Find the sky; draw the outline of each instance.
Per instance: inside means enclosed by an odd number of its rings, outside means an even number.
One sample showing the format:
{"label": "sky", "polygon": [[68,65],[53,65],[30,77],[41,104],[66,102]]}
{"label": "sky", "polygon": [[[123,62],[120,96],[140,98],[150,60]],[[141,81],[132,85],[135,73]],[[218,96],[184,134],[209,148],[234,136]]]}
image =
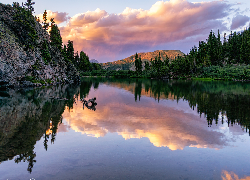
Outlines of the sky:
{"label": "sky", "polygon": [[[60,28],[61,35],[65,45],[69,40],[73,41],[75,51],[84,51],[91,59],[95,59],[101,62],[108,62],[123,59],[136,53],[145,52],[151,52],[157,50],[180,50],[186,54],[193,46],[198,45],[199,41],[205,41],[212,29],[216,35],[219,28],[222,38],[226,32],[227,36],[231,31],[241,31],[248,27],[250,23],[250,0],[244,0],[166,0],[159,1],[155,0],[128,0],[124,1],[112,0],[74,0],[70,1],[62,0],[40,0],[35,2],[34,6],[35,10],[34,14],[42,18],[42,14],[46,8],[48,14],[48,18],[54,17],[56,22]],[[7,0],[0,0],[1,3],[8,4],[12,4],[13,1]],[[18,0],[17,2],[23,2]]]}

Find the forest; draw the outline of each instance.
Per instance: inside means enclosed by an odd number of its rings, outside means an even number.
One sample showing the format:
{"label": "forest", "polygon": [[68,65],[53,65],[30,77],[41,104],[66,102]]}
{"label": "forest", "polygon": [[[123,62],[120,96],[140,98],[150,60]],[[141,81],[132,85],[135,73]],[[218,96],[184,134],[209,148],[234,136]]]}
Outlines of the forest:
{"label": "forest", "polygon": [[217,80],[239,80],[250,81],[250,27],[241,32],[231,32],[227,40],[225,34],[222,42],[221,37],[219,30],[217,36],[212,30],[209,34],[207,41],[200,41],[198,47],[194,46],[187,55],[177,57],[173,60],[171,60],[167,57],[162,60],[159,52],[159,56],[149,62],[144,60],[144,69],[141,58],[136,53],[135,62],[136,71],[125,70],[113,71],[101,70],[85,73],[86,75],[99,76],[103,75],[107,76],[122,77],[134,77],[157,78],[163,78],[184,79],[189,78],[194,79]]}
{"label": "forest", "polygon": [[[232,32],[227,36],[221,37],[220,31],[218,30],[217,34],[211,30],[206,41],[200,41],[198,47],[192,47],[189,53],[183,56],[179,56],[171,60],[166,56],[163,60],[160,55],[149,61],[142,61],[136,52],[134,64],[135,64],[135,71],[129,70],[117,70],[119,71],[102,69],[101,65],[97,63],[90,63],[88,55],[83,51],[79,52],[74,50],[73,41],[68,40],[67,44],[63,44],[59,28],[52,17],[48,22],[46,9],[44,12],[42,21],[31,13],[34,11],[32,0],[28,0],[22,7],[19,3],[14,2],[12,6],[19,11],[18,15],[14,17],[18,23],[19,28],[12,28],[17,34],[20,28],[25,29],[25,34],[19,37],[25,37],[19,41],[28,49],[32,49],[36,47],[37,34],[32,25],[32,19],[36,19],[49,34],[50,39],[42,41],[41,50],[43,59],[45,63],[56,63],[51,61],[51,57],[53,54],[49,51],[48,46],[49,45],[59,50],[63,56],[68,68],[75,67],[81,76],[101,76],[123,78],[143,77],[144,78],[173,79],[195,79],[218,80],[233,80],[250,81],[250,27],[240,32]],[[31,77],[29,80],[34,81]]]}

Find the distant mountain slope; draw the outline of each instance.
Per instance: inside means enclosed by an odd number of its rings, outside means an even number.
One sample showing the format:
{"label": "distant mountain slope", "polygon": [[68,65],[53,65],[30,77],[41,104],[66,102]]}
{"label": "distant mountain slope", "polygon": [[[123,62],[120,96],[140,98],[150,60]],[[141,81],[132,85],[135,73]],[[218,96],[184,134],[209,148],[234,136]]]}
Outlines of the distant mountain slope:
{"label": "distant mountain slope", "polygon": [[94,59],[92,59],[91,58],[90,63],[99,63],[98,60]]}
{"label": "distant mountain slope", "polygon": [[[115,61],[113,62],[101,63],[102,67],[102,68],[110,70],[135,70],[135,63],[134,65],[135,58],[135,54],[131,56],[124,59]],[[166,54],[170,60],[170,61],[174,59],[178,56],[182,56],[185,54],[179,50],[157,50],[153,52],[148,52],[138,53],[138,56],[141,57],[142,61],[150,61],[152,57],[153,61],[155,57],[159,55],[159,51],[160,52],[161,58],[162,60],[166,60]],[[143,65],[144,67],[144,62]]]}

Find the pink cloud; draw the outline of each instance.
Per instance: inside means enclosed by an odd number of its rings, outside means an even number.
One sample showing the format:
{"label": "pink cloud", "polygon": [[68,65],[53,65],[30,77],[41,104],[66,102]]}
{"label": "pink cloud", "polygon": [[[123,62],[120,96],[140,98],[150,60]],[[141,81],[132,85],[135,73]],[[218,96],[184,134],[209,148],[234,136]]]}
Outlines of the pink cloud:
{"label": "pink cloud", "polygon": [[232,19],[231,31],[232,30],[233,30],[243,26],[247,23],[250,19],[248,16],[243,15],[239,15],[235,17]]}
{"label": "pink cloud", "polygon": [[[199,35],[208,35],[211,29],[216,29],[225,30],[226,28],[223,23],[222,19],[227,16],[231,6],[223,1],[217,1],[197,3],[188,2],[187,0],[172,0],[164,2],[162,1],[157,2],[148,10],[127,8],[119,14],[108,14],[106,11],[98,9],[95,11],[89,11],[85,13],[78,14],[71,18],[68,24],[60,29],[65,44],[69,40],[74,41],[75,50],[79,51],[83,50],[85,52],[92,58],[98,59],[100,62],[117,60],[126,57],[125,54],[133,54],[139,50],[147,51],[157,46],[171,43]],[[190,44],[190,48],[194,45]]]}
{"label": "pink cloud", "polygon": [[89,11],[85,13],[77,14],[70,19],[69,25],[72,26],[81,26],[96,22],[107,15],[107,12],[103,10],[101,10],[98,8],[94,11]]}
{"label": "pink cloud", "polygon": [[[55,23],[58,24],[65,22],[71,18],[69,16],[68,18],[68,13],[64,12],[60,12],[56,11],[57,12],[52,12],[51,10],[47,10],[47,18],[49,22],[51,18],[54,18]],[[35,16],[39,17],[40,21],[43,22],[43,14],[39,14]]]}

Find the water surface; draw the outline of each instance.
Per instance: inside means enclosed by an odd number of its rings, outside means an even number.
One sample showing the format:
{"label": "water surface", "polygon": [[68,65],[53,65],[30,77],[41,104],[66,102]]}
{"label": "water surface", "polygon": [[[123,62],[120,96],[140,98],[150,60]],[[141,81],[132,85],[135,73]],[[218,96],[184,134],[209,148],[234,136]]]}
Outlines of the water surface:
{"label": "water surface", "polygon": [[[116,179],[243,179],[250,179],[250,163],[249,159],[250,141],[249,133],[250,121],[250,85],[246,83],[232,82],[169,81],[130,79],[126,80],[98,78],[87,78],[79,85],[69,85],[47,88],[1,91],[0,96],[0,179]],[[96,97],[97,106],[84,105],[82,99],[89,99]]]}

